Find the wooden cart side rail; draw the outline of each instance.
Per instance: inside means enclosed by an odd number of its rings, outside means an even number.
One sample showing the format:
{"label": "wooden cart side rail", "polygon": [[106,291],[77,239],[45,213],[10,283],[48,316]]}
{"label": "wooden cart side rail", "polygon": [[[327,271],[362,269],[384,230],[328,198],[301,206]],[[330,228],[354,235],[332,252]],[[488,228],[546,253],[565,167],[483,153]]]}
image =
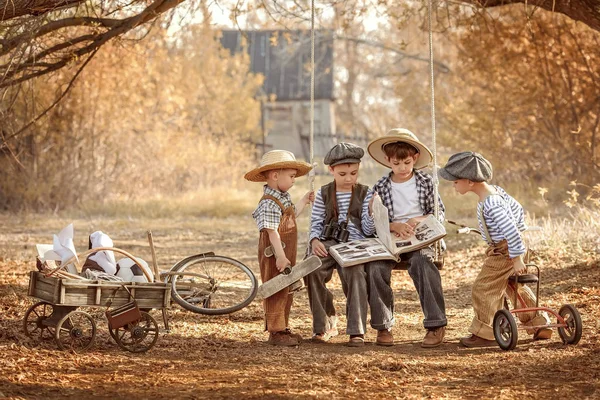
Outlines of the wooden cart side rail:
{"label": "wooden cart side rail", "polygon": [[47,277],[42,273],[37,271],[31,271],[28,292],[30,296],[56,305],[75,306],[105,307],[112,303],[114,307],[131,301],[130,295],[123,287],[128,288],[133,298],[143,307],[159,309],[165,309],[170,307],[170,301],[171,287],[165,283],[141,283],[133,282],[121,283],[98,281],[87,281],[88,283],[63,278]]}

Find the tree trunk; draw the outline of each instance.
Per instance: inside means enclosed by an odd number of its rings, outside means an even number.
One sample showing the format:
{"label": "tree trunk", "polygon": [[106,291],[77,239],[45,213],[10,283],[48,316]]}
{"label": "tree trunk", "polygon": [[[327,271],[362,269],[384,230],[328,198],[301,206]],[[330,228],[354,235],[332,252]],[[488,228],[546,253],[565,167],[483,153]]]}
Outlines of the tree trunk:
{"label": "tree trunk", "polygon": [[466,3],[475,4],[485,8],[489,8],[519,3],[526,4],[532,7],[539,7],[549,11],[561,13],[569,17],[574,20],[582,22],[597,31],[600,31],[600,0],[460,0]]}

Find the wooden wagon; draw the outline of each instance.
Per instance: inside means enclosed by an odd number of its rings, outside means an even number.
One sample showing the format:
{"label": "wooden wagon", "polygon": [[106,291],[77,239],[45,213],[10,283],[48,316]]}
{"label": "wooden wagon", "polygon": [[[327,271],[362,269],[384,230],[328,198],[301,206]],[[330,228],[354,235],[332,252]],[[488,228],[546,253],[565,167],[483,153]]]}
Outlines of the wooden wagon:
{"label": "wooden wagon", "polygon": [[[42,339],[54,339],[60,349],[68,349],[76,351],[85,351],[93,345],[96,334],[96,321],[89,313],[79,310],[79,307],[105,308],[110,334],[120,347],[131,352],[144,352],[152,348],[158,339],[159,331],[157,321],[147,312],[154,308],[162,310],[164,326],[168,331],[168,319],[166,311],[170,304],[171,286],[163,282],[140,283],[136,282],[122,282],[84,279],[76,275],[64,271],[48,262],[38,261],[38,271],[31,271],[28,291],[28,295],[40,300],[28,309],[24,318],[24,329],[27,336]],[[92,251],[109,250],[124,254],[139,264],[136,258],[125,251],[115,248],[100,248]],[[74,259],[83,260],[94,252],[89,251]],[[70,259],[65,266],[75,261]]]}

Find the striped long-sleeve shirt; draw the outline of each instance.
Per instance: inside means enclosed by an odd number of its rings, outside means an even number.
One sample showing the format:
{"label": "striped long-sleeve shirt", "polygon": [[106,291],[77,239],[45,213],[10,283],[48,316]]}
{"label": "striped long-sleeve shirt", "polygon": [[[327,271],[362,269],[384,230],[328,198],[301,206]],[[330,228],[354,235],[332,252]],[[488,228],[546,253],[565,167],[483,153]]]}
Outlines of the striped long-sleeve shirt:
{"label": "striped long-sleeve shirt", "polygon": [[[363,202],[361,216],[362,232],[348,219],[349,240],[363,239],[367,236],[373,235],[375,231],[374,219],[368,214],[368,205],[373,193],[370,188]],[[309,243],[315,238],[319,238],[322,232],[326,215],[326,209],[320,188],[316,194],[312,210]],[[336,192],[336,197],[338,209],[338,222],[346,221],[352,192]]]}
{"label": "striped long-sleeve shirt", "polygon": [[508,194],[499,186],[494,186],[498,194],[489,196],[483,202],[479,202],[477,212],[480,232],[483,239],[488,242],[481,218],[484,217],[492,243],[497,243],[506,239],[508,244],[509,256],[513,258],[525,253],[526,249],[521,237],[520,232],[526,229],[524,218],[524,212],[520,203]]}

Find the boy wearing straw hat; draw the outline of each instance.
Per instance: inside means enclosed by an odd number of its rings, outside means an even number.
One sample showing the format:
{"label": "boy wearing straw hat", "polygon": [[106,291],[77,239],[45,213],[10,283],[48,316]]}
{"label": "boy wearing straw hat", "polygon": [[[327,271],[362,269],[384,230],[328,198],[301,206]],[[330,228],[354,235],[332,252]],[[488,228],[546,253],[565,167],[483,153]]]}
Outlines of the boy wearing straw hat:
{"label": "boy wearing straw hat", "polygon": [[[400,238],[408,238],[413,232],[414,227],[429,215],[434,213],[434,187],[432,177],[419,170],[429,165],[433,157],[431,152],[411,131],[404,129],[392,129],[388,134],[369,143],[368,152],[375,161],[391,169],[390,173],[379,180],[374,186],[374,190],[387,208],[389,213],[390,231]],[[402,259],[407,261],[409,274],[413,281],[418,294],[424,317],[423,324],[427,331],[421,347],[438,347],[443,341],[447,323],[444,298],[440,273],[433,261],[434,251],[431,247],[403,254]],[[371,326],[378,330],[377,342],[381,344],[394,343],[391,329],[394,324],[394,297],[390,283],[394,262],[378,262],[367,265],[367,277],[369,288],[369,299],[371,310]],[[444,205],[438,196],[440,222],[444,222]]]}
{"label": "boy wearing straw hat", "polygon": [[[482,268],[473,285],[472,292],[472,302],[475,316],[469,329],[471,336],[460,338],[460,343],[466,347],[484,347],[496,345],[492,325],[495,312],[502,308],[504,294],[509,288],[508,279],[511,275],[520,273],[527,269],[521,257],[527,252],[519,232],[526,230],[523,208],[520,203],[498,186],[489,184],[493,171],[491,163],[478,153],[470,152],[462,152],[452,155],[449,159],[447,165],[439,170],[439,176],[454,183],[455,190],[462,195],[471,192],[479,197],[477,212],[479,228],[482,237],[489,245]],[[523,324],[533,326],[545,325],[550,322],[545,314],[537,315],[533,312],[516,314]],[[519,285],[518,291],[528,307],[535,307],[536,301],[534,293],[526,286]],[[553,331],[549,328],[529,329],[536,339],[549,339]],[[509,298],[514,298],[514,294],[508,293]]]}
{"label": "boy wearing straw hat", "polygon": [[324,158],[324,164],[329,166],[329,171],[335,179],[317,191],[311,217],[311,224],[309,240],[311,252],[321,258],[322,266],[305,278],[308,289],[309,300],[313,321],[313,342],[325,342],[337,334],[335,310],[332,292],[325,286],[331,279],[334,270],[337,270],[342,283],[342,287],[347,300],[346,305],[347,325],[346,332],[349,336],[348,345],[352,347],[364,346],[368,305],[365,265],[361,264],[342,268],[328,252],[330,246],[350,240],[364,239],[375,232],[374,219],[369,215],[368,208],[373,193],[368,186],[357,183],[360,162],[365,153],[363,149],[351,143],[342,142],[331,148]]}
{"label": "boy wearing straw hat", "polygon": [[[260,166],[245,174],[245,179],[254,182],[265,182],[263,189],[263,195],[256,209],[252,214],[260,232],[258,251],[258,256],[262,283],[268,281],[283,271],[286,267],[296,265],[297,235],[296,216],[300,214],[307,204],[314,200],[314,192],[307,192],[297,205],[293,204],[288,190],[294,185],[295,178],[306,174],[313,168],[307,163],[297,160],[292,152],[281,150],[273,150],[263,155]],[[281,346],[297,346],[301,340],[300,335],[292,334],[288,326],[290,311],[293,300],[293,294],[288,287],[262,301],[265,314],[265,326],[269,334],[268,343]],[[270,246],[275,257],[268,255],[264,252]]]}

